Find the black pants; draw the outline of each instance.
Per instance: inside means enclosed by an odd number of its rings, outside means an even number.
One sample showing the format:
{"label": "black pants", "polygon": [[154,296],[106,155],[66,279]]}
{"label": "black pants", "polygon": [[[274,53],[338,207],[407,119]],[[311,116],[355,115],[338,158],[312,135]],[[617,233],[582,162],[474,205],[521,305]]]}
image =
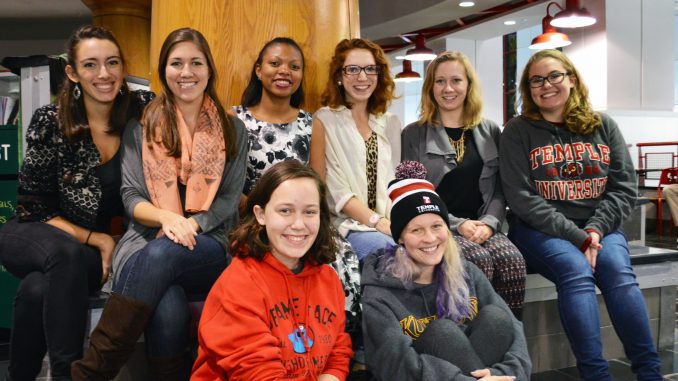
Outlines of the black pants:
{"label": "black pants", "polygon": [[99,289],[102,272],[100,252],[93,247],[81,244],[72,236],[53,226],[39,222],[19,223],[14,218],[0,228],[0,261],[9,272],[21,280],[15,299],[11,338],[9,374],[14,381],[33,380],[39,374],[45,352],[49,353],[51,372],[54,379],[70,378],[70,366],[72,362],[82,357],[89,294]]}

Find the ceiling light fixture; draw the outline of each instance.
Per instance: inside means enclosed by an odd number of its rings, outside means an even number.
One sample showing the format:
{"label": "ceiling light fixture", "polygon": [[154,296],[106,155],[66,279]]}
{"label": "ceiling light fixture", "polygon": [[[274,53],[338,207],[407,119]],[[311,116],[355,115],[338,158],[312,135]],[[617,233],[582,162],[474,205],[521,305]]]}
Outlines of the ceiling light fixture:
{"label": "ceiling light fixture", "polygon": [[475,5],[476,4],[472,1],[463,1],[459,3],[460,8],[461,7],[471,7]]}
{"label": "ceiling light fixture", "polygon": [[537,50],[548,49],[553,49],[570,45],[572,43],[566,34],[558,32],[554,26],[550,24],[552,17],[548,15],[542,19],[542,23],[543,33],[533,39],[529,49]]}
{"label": "ceiling light fixture", "polygon": [[561,10],[560,12],[556,13],[550,23],[553,26],[561,28],[573,28],[584,27],[592,25],[597,21],[586,8],[581,7],[581,0],[566,0],[565,10],[558,3],[552,2],[547,6],[547,14],[549,14],[548,9],[553,4]]}
{"label": "ceiling light fixture", "polygon": [[516,24],[516,21],[514,20],[507,20],[503,22],[504,25],[511,26]]}
{"label": "ceiling light fixture", "polygon": [[421,81],[422,79],[419,73],[412,70],[411,61],[407,59],[403,61],[403,71],[397,74],[396,75],[394,81],[397,82],[409,83],[410,82]]}
{"label": "ceiling light fixture", "polygon": [[415,47],[411,49],[407,50],[405,59],[412,61],[425,61],[432,60],[437,56],[430,48],[426,47],[425,43],[425,39],[423,35],[419,34],[416,38]]}

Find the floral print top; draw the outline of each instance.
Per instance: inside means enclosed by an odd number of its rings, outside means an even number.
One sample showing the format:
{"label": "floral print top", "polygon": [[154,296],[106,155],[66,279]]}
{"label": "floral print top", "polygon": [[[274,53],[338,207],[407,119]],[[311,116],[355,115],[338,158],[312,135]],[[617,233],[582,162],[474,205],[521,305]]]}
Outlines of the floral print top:
{"label": "floral print top", "polygon": [[290,123],[278,124],[257,120],[245,106],[234,106],[233,109],[237,117],[243,121],[248,132],[249,147],[247,162],[246,178],[243,193],[248,194],[266,170],[273,165],[284,160],[296,159],[305,164],[309,162],[309,152],[312,122],[312,114],[300,109],[296,120]]}

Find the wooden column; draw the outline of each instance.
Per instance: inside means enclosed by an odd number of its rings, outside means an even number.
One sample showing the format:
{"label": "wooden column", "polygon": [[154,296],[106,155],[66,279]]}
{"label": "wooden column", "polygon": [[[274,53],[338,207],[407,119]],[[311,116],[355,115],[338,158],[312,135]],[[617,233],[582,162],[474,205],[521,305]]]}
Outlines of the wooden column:
{"label": "wooden column", "polygon": [[173,30],[183,27],[189,27],[199,30],[208,40],[217,66],[218,76],[217,90],[225,107],[239,104],[242,93],[249,79],[250,71],[258,53],[264,43],[275,37],[282,36],[294,38],[303,49],[306,60],[304,87],[306,101],[303,106],[307,111],[315,111],[319,106],[319,98],[324,88],[328,74],[328,66],[336,44],[343,38],[359,37],[358,0],[157,0],[153,0],[151,23],[151,66],[153,74],[152,89],[159,92],[160,85],[157,75],[157,58],[164,39]]}
{"label": "wooden column", "polygon": [[93,25],[104,27],[112,31],[122,48],[126,61],[128,74],[150,79],[151,74],[149,61],[151,24],[151,0],[82,0],[82,2],[92,10],[93,20]]}

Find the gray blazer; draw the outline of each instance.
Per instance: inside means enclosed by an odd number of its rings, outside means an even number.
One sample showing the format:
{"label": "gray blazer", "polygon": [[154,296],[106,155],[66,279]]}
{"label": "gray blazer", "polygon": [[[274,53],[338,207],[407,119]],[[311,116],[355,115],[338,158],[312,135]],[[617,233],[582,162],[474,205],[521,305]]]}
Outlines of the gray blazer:
{"label": "gray blazer", "polygon": [[[479,220],[491,227],[495,232],[499,231],[505,217],[506,204],[502,191],[499,175],[499,152],[498,147],[501,131],[495,123],[486,119],[482,119],[479,125],[472,129],[472,135],[483,163],[483,167],[479,180],[479,189],[481,193],[483,204],[478,212]],[[428,125],[419,125],[417,121],[406,127],[402,133],[402,160],[412,160],[420,162],[427,168],[427,180],[437,187],[445,175],[457,166],[456,153],[449,142],[447,134],[442,127],[435,127]],[[467,219],[456,217],[450,213],[450,229],[455,230]]]}
{"label": "gray blazer", "polygon": [[[156,238],[159,229],[148,227],[133,220],[133,210],[139,202],[150,202],[150,197],[145,182],[142,163],[142,128],[138,121],[132,119],[128,124],[123,135],[121,151],[122,184],[121,189],[122,199],[129,222],[128,228],[116,247],[113,260],[113,269],[116,281],[121,270],[129,258],[144,247],[148,242]],[[247,136],[243,122],[235,117],[230,118],[235,127],[237,136],[236,148],[237,152],[236,157],[227,159],[218,191],[208,211],[193,216],[203,232],[208,234],[224,246],[224,254],[226,255],[228,244],[226,236],[239,221],[238,208],[239,200],[243,187],[245,178],[246,158],[248,148],[247,141]]]}

